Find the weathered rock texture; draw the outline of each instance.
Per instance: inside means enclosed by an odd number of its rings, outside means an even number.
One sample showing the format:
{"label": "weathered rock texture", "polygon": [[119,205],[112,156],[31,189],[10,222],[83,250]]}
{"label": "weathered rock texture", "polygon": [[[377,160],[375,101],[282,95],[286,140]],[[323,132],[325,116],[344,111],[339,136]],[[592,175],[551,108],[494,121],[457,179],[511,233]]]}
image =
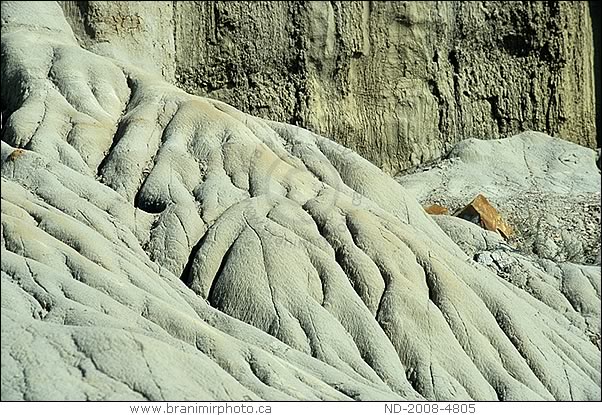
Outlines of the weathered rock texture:
{"label": "weathered rock texture", "polygon": [[420,171],[398,177],[400,184],[423,204],[437,203],[448,208],[452,212],[464,207],[479,193],[483,193],[508,220],[516,233],[510,240],[523,252],[560,262],[567,261],[588,264],[600,264],[601,176],[596,164],[596,151],[534,132],[527,132],[507,139],[491,140],[465,140],[454,147],[447,158],[419,169]]}
{"label": "weathered rock texture", "polygon": [[[585,330],[592,342],[600,349],[600,328],[601,305],[598,299],[601,289],[600,266],[582,265],[567,262],[559,263],[543,258],[528,257],[509,246],[499,234],[485,230],[476,225],[456,217],[440,215],[434,218],[438,225],[471,257],[478,263],[487,266],[499,277],[510,282],[551,307],[567,307],[568,305],[585,319]],[[558,303],[561,294],[564,299]]]}
{"label": "weathered rock texture", "polygon": [[[578,275],[570,287],[558,287],[563,275],[542,277],[541,299],[512,278],[504,279],[463,252],[392,178],[344,146],[300,128],[255,118],[218,101],[187,94],[154,75],[123,62],[119,54],[110,59],[81,48],[56,2],[2,2],[1,98],[10,116],[2,133],[1,296],[1,399],[150,399],[173,400],[316,399],[359,399],[600,400],[599,326],[593,324],[601,287],[594,271]],[[574,307],[575,293],[586,293]]]}
{"label": "weathered rock texture", "polygon": [[391,174],[445,154],[460,138],[497,138],[528,130],[537,130],[593,148],[596,142],[592,31],[587,2],[161,2],[88,2],[62,2],[81,42],[99,52],[111,41],[110,55],[131,56],[134,62],[163,74],[168,81],[174,80],[188,92],[219,99],[254,115],[302,126],[353,149]]}

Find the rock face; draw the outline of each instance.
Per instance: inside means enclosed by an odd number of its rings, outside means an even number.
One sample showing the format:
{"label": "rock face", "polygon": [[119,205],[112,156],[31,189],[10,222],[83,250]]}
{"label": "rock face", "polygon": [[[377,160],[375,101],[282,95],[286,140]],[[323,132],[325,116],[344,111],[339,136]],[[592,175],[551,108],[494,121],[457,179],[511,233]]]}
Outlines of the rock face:
{"label": "rock face", "polygon": [[478,224],[485,229],[499,233],[506,238],[511,237],[514,232],[499,213],[482,194],[479,194],[465,207],[455,215],[461,218]]}
{"label": "rock face", "polygon": [[538,130],[592,148],[596,143],[592,31],[587,2],[196,2],[155,2],[151,8],[141,2],[61,2],[79,38],[90,50],[100,51],[110,43],[111,56],[131,56],[134,62],[163,75],[189,92],[222,100],[250,114],[305,127],[351,148],[390,174],[442,156],[461,138],[501,138],[527,130]]}
{"label": "rock face", "polygon": [[147,399],[151,400],[356,399],[600,400],[601,396],[599,334],[594,303],[600,300],[599,272],[586,272],[566,287],[565,272],[543,273],[536,293],[516,278],[503,278],[486,263],[474,262],[395,180],[349,149],[304,129],[247,115],[222,102],[193,96],[126,62],[106,44],[96,54],[80,46],[59,5],[51,2],[2,2],[1,100],[9,115],[2,133],[1,298],[1,399]]}

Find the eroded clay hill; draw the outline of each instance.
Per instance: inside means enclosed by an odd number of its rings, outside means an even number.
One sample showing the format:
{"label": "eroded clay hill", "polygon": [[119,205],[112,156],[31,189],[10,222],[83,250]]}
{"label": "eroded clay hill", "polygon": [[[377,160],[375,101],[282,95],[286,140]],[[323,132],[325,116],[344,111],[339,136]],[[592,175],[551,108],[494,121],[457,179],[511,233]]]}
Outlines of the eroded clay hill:
{"label": "eroded clay hill", "polygon": [[[2,133],[2,325],[2,399],[194,399],[398,399],[561,400],[600,399],[600,350],[592,339],[587,311],[574,307],[552,273],[541,279],[547,295],[544,300],[472,259],[449,238],[402,186],[353,152],[309,131],[252,117],[218,101],[192,96],[127,64],[92,53],[79,46],[58,5],[51,3],[2,2],[2,102],[8,117]],[[600,274],[590,273],[581,278],[579,287],[600,301]]]}

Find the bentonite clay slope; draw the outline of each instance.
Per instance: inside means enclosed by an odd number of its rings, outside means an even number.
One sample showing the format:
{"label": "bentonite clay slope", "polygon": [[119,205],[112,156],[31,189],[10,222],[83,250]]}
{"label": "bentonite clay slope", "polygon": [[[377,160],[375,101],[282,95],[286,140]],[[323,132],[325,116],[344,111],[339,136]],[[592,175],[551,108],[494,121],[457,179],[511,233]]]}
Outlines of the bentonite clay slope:
{"label": "bentonite clay slope", "polygon": [[589,339],[581,317],[563,303],[549,305],[470,259],[422,210],[397,182],[351,151],[303,129],[253,118],[222,103],[189,95],[155,77],[81,49],[56,3],[2,2],[2,102],[10,115],[2,134],[2,399],[480,399],[600,399],[600,351]]}
{"label": "bentonite clay slope", "polygon": [[600,202],[601,176],[596,164],[596,151],[536,132],[526,132],[519,135],[499,140],[466,140],[457,144],[446,158],[423,168],[418,172],[401,176],[397,180],[423,204],[438,203],[454,211],[466,205],[479,193],[483,193],[511,223],[516,232],[513,241],[521,251],[559,262],[571,262],[600,265]]}

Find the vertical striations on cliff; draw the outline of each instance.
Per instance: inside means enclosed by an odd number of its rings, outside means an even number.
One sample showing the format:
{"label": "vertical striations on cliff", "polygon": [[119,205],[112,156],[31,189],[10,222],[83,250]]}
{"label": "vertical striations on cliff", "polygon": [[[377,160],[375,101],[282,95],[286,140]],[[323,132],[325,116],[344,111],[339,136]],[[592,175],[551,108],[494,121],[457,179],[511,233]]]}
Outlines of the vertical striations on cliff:
{"label": "vertical striations on cliff", "polygon": [[[440,157],[463,138],[499,138],[526,130],[539,130],[582,145],[595,147],[596,139],[592,27],[588,2],[191,2],[159,2],[147,5],[91,1],[80,7],[74,1],[62,3],[74,27],[79,27],[80,42],[100,44],[112,35],[113,45],[122,44],[126,53],[143,43],[148,53],[133,55],[133,59],[184,87],[188,92],[223,100],[250,114],[303,126],[346,145],[391,173]],[[118,13],[107,12],[116,7]]]}

